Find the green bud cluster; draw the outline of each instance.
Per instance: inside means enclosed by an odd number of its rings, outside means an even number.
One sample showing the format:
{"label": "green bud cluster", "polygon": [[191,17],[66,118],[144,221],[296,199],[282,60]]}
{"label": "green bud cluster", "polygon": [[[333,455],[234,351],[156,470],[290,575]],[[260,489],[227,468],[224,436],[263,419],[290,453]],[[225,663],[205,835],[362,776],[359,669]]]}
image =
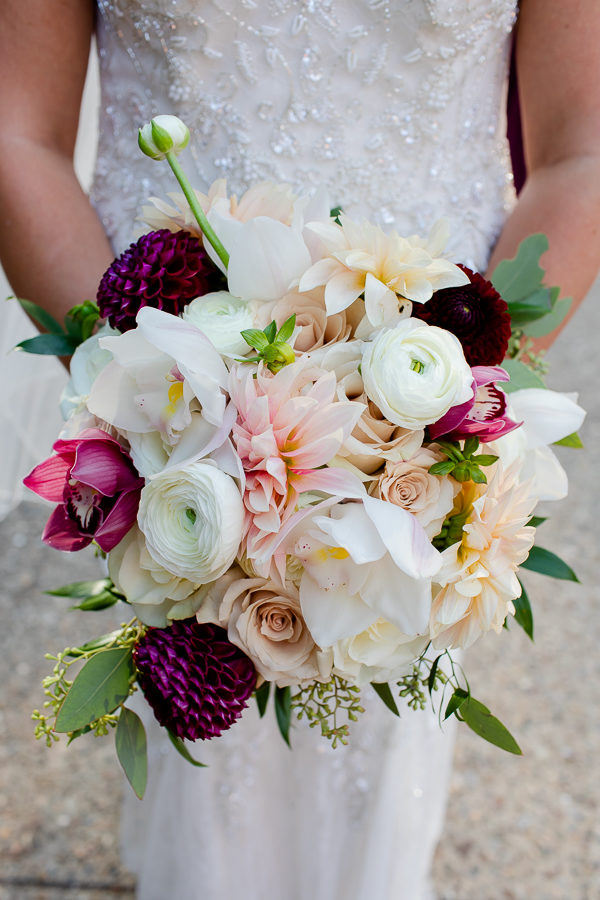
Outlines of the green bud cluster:
{"label": "green bud cluster", "polygon": [[429,468],[429,473],[442,476],[450,475],[461,483],[472,481],[478,484],[487,483],[487,479],[480,466],[488,467],[498,460],[498,456],[490,454],[481,454],[474,456],[479,447],[479,438],[472,436],[465,440],[462,451],[458,441],[448,441],[440,440],[435,442],[447,456],[447,460],[438,462]]}
{"label": "green bud cluster", "polygon": [[[360,704],[360,688],[347,682],[338,676],[334,676],[328,683],[313,682],[301,687],[291,699],[292,708],[296,710],[297,719],[307,718],[311,728],[319,727],[322,735],[331,741],[334,748],[339,744],[347,744],[349,735],[349,722],[355,722],[364,709]],[[342,713],[347,721],[340,723],[339,718]]]}
{"label": "green bud cluster", "polygon": [[470,509],[447,517],[446,518],[439,533],[432,541],[433,546],[440,552],[461,540],[464,527],[470,513]]}
{"label": "green bud cluster", "polygon": [[257,351],[257,355],[239,360],[243,362],[252,362],[263,361],[269,370],[275,374],[285,366],[295,362],[295,354],[293,349],[287,342],[292,335],[295,327],[296,317],[294,313],[282,326],[278,332],[276,322],[272,321],[264,330],[254,329],[247,329],[240,332],[247,344]]}

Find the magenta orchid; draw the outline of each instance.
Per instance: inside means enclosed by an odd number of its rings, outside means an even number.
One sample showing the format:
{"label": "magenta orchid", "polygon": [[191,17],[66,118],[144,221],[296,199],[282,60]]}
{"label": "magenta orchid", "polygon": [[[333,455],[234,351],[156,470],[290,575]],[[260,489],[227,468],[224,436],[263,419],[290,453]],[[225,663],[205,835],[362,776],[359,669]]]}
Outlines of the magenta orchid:
{"label": "magenta orchid", "polygon": [[490,442],[518,428],[522,423],[513,421],[506,413],[506,394],[495,386],[495,381],[509,382],[509,374],[499,366],[472,366],[474,395],[472,399],[463,404],[453,407],[440,420],[428,426],[432,440],[442,437],[453,440],[465,439],[470,436],[477,436],[481,442]]}
{"label": "magenta orchid", "polygon": [[55,548],[65,551],[77,551],[95,540],[103,551],[108,552],[118,544],[136,521],[140,494],[144,481],[137,472],[129,455],[117,441],[98,427],[84,430],[74,439],[58,441],[52,446],[56,454],[38,465],[24,480],[24,484],[40,496],[58,504],[47,523],[42,538],[44,542]]}

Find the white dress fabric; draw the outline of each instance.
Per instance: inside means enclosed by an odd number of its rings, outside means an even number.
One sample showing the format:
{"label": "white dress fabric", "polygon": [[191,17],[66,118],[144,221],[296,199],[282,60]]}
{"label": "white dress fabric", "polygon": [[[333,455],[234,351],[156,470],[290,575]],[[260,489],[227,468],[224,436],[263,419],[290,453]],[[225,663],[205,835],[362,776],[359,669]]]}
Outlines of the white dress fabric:
{"label": "white dress fabric", "polygon": [[[92,197],[117,252],[132,240],[136,216],[147,197],[178,190],[166,166],[143,157],[135,146],[136,128],[156,113],[181,115],[192,131],[191,146],[181,159],[194,185],[202,190],[221,176],[236,193],[260,179],[290,182],[298,190],[324,186],[349,215],[366,217],[403,234],[426,233],[442,214],[451,221],[450,257],[482,270],[505,217],[510,188],[502,111],[510,35],[517,13],[513,0],[155,0],[99,0],[98,38],[103,96],[99,155]],[[139,878],[138,895],[143,900],[231,900],[423,900],[428,896],[428,870],[443,818],[452,745],[452,728],[441,731],[434,715],[406,710],[398,721],[370,690],[364,692],[365,715],[353,726],[349,747],[335,750],[303,721],[293,727],[291,752],[277,734],[272,709],[260,725],[254,704],[223,738],[195,745],[194,753],[211,767],[197,770],[182,760],[150,724],[150,781],[145,801],[126,801],[124,828],[125,859]]]}

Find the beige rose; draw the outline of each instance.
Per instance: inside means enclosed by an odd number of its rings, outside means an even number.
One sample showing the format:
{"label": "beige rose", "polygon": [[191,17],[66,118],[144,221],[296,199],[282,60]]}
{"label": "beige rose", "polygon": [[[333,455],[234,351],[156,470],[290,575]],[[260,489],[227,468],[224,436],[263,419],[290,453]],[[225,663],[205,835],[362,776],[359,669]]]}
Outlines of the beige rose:
{"label": "beige rose", "polygon": [[440,452],[434,449],[421,447],[409,460],[401,462],[387,462],[384,471],[371,488],[372,495],[380,499],[402,507],[415,515],[425,530],[429,538],[435,537],[439,532],[445,518],[452,509],[455,496],[460,486],[454,479],[430,474],[428,470],[433,464],[445,458]]}
{"label": "beige rose", "polygon": [[231,583],[225,593],[218,612],[219,624],[227,628],[229,639],[249,656],[259,673],[267,680],[276,682],[280,686],[288,686],[315,679],[327,679],[330,666],[329,656],[318,649],[303,619],[297,589],[293,584],[286,584],[284,589],[269,580],[261,578],[241,578]]}
{"label": "beige rose", "polygon": [[259,327],[264,329],[274,318],[279,329],[294,313],[296,317],[296,327],[300,329],[294,344],[294,349],[299,353],[307,353],[328,345],[345,341],[350,333],[350,326],[346,321],[345,311],[327,317],[323,288],[304,293],[291,292],[273,304],[263,304],[258,311]]}

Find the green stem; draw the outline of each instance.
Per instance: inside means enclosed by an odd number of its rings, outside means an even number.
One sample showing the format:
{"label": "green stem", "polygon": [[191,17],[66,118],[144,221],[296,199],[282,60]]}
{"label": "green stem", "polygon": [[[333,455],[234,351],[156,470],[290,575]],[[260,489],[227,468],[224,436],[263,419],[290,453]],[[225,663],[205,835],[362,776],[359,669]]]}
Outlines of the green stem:
{"label": "green stem", "polygon": [[229,263],[229,254],[219,239],[214,230],[209,223],[203,210],[175,154],[171,151],[166,153],[166,159],[179,183],[200,228],[204,235],[209,241],[223,263],[226,271]]}

